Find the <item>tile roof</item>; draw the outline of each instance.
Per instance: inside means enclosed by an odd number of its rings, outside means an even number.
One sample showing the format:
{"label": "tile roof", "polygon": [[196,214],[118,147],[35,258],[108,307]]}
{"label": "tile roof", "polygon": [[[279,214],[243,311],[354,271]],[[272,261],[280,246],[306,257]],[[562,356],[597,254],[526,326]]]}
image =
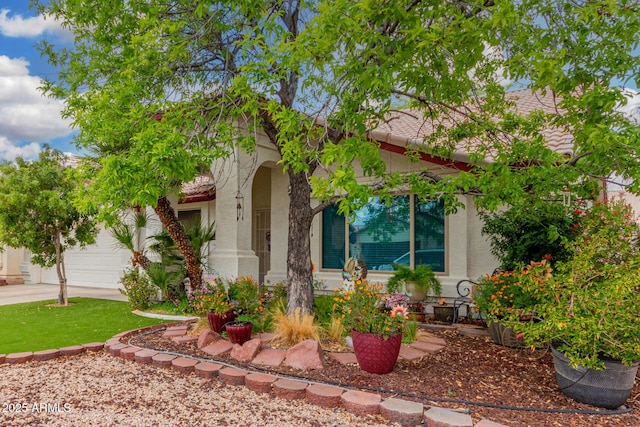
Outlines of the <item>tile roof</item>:
{"label": "tile roof", "polygon": [[[412,145],[420,146],[425,144],[425,140],[435,132],[438,125],[450,126],[455,122],[468,120],[462,111],[450,114],[446,117],[435,120],[426,117],[422,111],[408,109],[391,112],[385,122],[380,124],[377,128],[369,132],[369,137],[375,140],[401,146]],[[524,115],[537,111],[552,114],[558,112],[557,101],[549,90],[546,94],[531,92],[529,89],[506,93],[506,99],[513,103],[511,110],[519,114]],[[554,128],[547,128],[542,133],[547,141],[547,145],[558,152],[571,153],[573,148],[571,135],[562,129]],[[469,154],[468,147],[481,142],[465,140],[457,146],[453,155],[454,160],[466,160]],[[504,142],[508,142],[506,138],[502,138]]]}
{"label": "tile roof", "polygon": [[[396,146],[403,147],[410,145],[424,145],[426,138],[435,132],[435,123],[424,116],[423,112],[415,110],[402,110],[389,113],[387,121],[369,132],[369,138],[384,143],[384,147]],[[513,102],[513,111],[522,114],[527,114],[539,110],[550,114],[557,111],[557,101],[549,90],[546,94],[534,93],[529,90],[522,90],[506,93],[507,100]],[[215,192],[215,182],[213,177],[209,175],[202,175],[188,183],[183,184],[183,191],[189,201],[195,196],[213,196]],[[571,135],[561,129],[550,128],[543,131],[548,146],[559,152],[571,153],[573,147]],[[452,155],[454,161],[463,163],[467,161],[469,152],[465,148],[469,146],[469,140],[460,144]],[[449,120],[462,120],[466,117],[462,113],[449,116]],[[443,167],[457,167],[447,160],[442,160],[439,164]],[[325,125],[324,120],[317,120],[318,125]],[[432,157],[434,161],[438,160]]]}
{"label": "tile roof", "polygon": [[211,196],[215,195],[215,179],[209,174],[204,175],[200,175],[195,178],[191,181],[187,183],[182,183],[182,189],[183,193],[187,196],[187,201],[189,201],[190,196],[196,195]]}

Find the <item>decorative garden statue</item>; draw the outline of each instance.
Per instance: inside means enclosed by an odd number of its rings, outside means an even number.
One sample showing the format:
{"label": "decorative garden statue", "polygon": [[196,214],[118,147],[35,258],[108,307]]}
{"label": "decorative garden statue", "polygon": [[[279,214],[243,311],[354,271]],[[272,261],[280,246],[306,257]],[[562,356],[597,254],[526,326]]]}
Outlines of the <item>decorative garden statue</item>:
{"label": "decorative garden statue", "polygon": [[352,289],[356,281],[366,279],[368,271],[366,264],[363,260],[352,257],[348,259],[344,265],[342,273],[343,282],[343,286],[347,289]]}

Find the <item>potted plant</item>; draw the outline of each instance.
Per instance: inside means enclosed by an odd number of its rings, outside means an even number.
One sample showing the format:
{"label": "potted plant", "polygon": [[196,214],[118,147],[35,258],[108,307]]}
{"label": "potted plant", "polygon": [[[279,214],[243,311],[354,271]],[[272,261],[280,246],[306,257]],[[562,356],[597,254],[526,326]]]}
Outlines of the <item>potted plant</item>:
{"label": "potted plant", "polygon": [[408,301],[407,306],[409,313],[409,317],[419,322],[425,322],[426,315],[425,310],[426,306],[424,302],[418,301]]}
{"label": "potted plant", "polygon": [[427,293],[431,292],[438,297],[441,292],[441,283],[434,273],[430,266],[426,265],[419,265],[412,269],[408,266],[404,264],[394,264],[395,271],[386,284],[389,292],[400,292],[404,287],[412,300],[417,301],[423,301],[426,297]]}
{"label": "potted plant", "polygon": [[252,330],[253,324],[249,321],[232,321],[227,323],[225,327],[230,343],[242,345],[251,339]]}
{"label": "potted plant", "polygon": [[535,280],[522,281],[522,285],[539,300],[530,313],[543,321],[523,323],[518,321],[519,311],[514,311],[503,321],[517,332],[522,333],[528,345],[552,343],[557,379],[563,393],[581,402],[608,408],[618,407],[626,401],[633,385],[640,357],[640,324],[637,312],[640,295],[640,256],[639,227],[628,206],[618,201],[597,204],[585,212],[580,211],[581,219],[575,226],[577,237],[569,245],[572,255],[568,261],[556,263],[554,274],[537,269],[533,271]]}
{"label": "potted plant", "polygon": [[[542,279],[551,271],[546,258],[539,262],[532,262],[526,266],[519,265],[512,271],[504,271],[496,270],[493,274],[482,277],[473,287],[472,298],[477,309],[485,315],[488,321],[490,338],[497,344],[517,348],[525,347],[523,337],[518,337],[512,328],[505,327],[501,320],[516,310],[521,321],[532,321],[530,312],[537,302],[537,298],[528,291],[522,281],[532,280],[537,275],[542,274]],[[532,269],[542,269],[532,274]]]}
{"label": "potted plant", "polygon": [[356,280],[353,287],[337,289],[334,298],[334,305],[336,322],[343,325],[345,329],[350,330],[355,354],[361,369],[371,373],[384,374],[392,371],[398,357],[402,340],[402,334],[408,315],[407,308],[401,305],[397,305],[391,308],[386,307],[382,284],[371,284],[364,280]]}
{"label": "potted plant", "polygon": [[211,330],[218,333],[222,332],[225,324],[235,319],[234,307],[228,295],[223,282],[218,280],[213,279],[204,281],[202,285],[191,294],[189,298],[190,305],[195,314],[201,317],[207,317]]}
{"label": "potted plant", "polygon": [[446,298],[442,298],[437,305],[433,305],[434,319],[436,321],[442,322],[453,323],[455,314],[455,310],[452,304],[447,304]]}
{"label": "potted plant", "polygon": [[241,315],[243,314],[248,315],[260,313],[264,311],[265,292],[266,290],[264,286],[260,286],[251,276],[241,276],[228,281],[228,293],[229,297],[235,306],[237,314]]}

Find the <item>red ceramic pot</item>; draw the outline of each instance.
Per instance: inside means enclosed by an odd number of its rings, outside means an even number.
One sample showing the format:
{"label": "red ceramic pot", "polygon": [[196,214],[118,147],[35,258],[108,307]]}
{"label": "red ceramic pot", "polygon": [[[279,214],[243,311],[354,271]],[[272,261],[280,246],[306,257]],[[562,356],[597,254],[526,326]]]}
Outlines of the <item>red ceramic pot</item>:
{"label": "red ceramic pot", "polygon": [[230,342],[236,344],[243,345],[247,341],[251,339],[252,327],[252,322],[231,322],[227,323],[225,328]]}
{"label": "red ceramic pot", "polygon": [[385,374],[391,372],[394,367],[398,357],[402,340],[402,333],[397,334],[385,340],[381,335],[368,333],[363,333],[353,330],[351,334],[356,357],[361,369],[367,372],[378,374]]}
{"label": "red ceramic pot", "polygon": [[207,313],[207,317],[209,324],[211,330],[217,333],[221,333],[226,323],[231,322],[236,319],[236,314],[233,312],[228,312],[224,314],[218,314],[211,311]]}

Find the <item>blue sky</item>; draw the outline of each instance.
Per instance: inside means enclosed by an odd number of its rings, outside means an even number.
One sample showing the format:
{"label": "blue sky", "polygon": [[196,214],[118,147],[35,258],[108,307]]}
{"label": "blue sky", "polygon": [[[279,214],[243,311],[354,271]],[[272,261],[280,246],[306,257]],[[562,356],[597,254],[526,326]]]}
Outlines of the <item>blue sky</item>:
{"label": "blue sky", "polygon": [[61,119],[60,112],[63,106],[61,101],[44,97],[38,89],[41,79],[46,77],[55,78],[56,72],[40,55],[34,46],[40,40],[45,39],[57,45],[69,43],[71,39],[70,34],[51,19],[45,19],[28,9],[29,0],[0,0],[0,160],[12,160],[19,156],[26,158],[36,158],[44,143],[69,153],[77,151],[71,142],[72,132],[69,121]]}

